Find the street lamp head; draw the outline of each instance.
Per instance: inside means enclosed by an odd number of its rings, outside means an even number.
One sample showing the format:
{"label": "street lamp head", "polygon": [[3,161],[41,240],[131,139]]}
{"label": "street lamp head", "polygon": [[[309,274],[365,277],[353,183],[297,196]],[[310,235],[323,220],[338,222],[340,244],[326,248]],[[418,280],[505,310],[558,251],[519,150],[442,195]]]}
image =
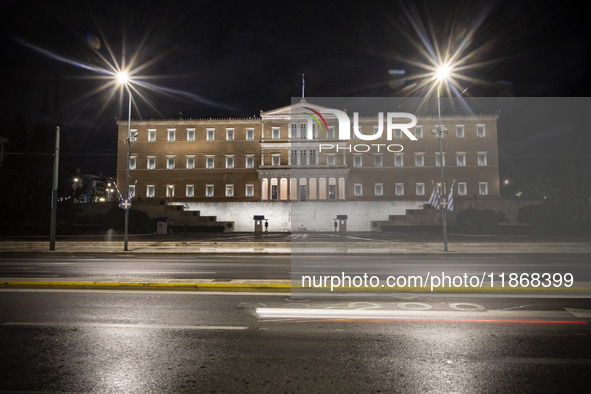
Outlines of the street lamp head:
{"label": "street lamp head", "polygon": [[129,76],[127,71],[123,70],[116,73],[116,79],[118,84],[121,85],[126,85],[129,81]]}

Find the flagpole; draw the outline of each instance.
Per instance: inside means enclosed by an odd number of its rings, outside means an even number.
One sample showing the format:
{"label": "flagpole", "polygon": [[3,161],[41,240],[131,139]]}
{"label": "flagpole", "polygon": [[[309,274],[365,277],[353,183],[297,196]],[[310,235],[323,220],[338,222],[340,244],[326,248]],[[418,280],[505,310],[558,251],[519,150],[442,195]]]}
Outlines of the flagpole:
{"label": "flagpole", "polygon": [[441,184],[442,190],[441,197],[442,201],[440,210],[441,209],[443,232],[444,252],[448,252],[447,222],[446,216],[447,204],[447,197],[445,181],[444,174],[444,167],[443,146],[442,142],[443,136],[443,129],[441,121],[440,91],[441,83],[438,83],[437,88],[438,121],[438,130],[439,138],[440,156],[441,178]]}

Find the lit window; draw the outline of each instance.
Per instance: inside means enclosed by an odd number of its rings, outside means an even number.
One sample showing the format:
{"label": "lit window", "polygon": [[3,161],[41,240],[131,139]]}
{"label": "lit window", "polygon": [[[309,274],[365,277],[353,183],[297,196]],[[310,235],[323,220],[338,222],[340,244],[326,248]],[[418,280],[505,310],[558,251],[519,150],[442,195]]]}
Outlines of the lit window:
{"label": "lit window", "polygon": [[187,129],[187,141],[195,141],[195,129]]}
{"label": "lit window", "polygon": [[403,156],[401,155],[395,155],[395,168],[396,166],[398,168],[403,167]]}
{"label": "lit window", "polygon": [[131,170],[135,170],[136,168],[136,158],[135,156],[131,156],[129,160],[129,169]]}
{"label": "lit window", "polygon": [[273,127],[272,130],[272,139],[276,140],[280,139],[280,128],[278,127]]}
{"label": "lit window", "polygon": [[395,195],[398,196],[403,196],[404,194],[404,184],[402,183],[396,183],[395,186]]}
{"label": "lit window", "polygon": [[166,197],[174,197],[174,185],[167,185],[166,188]]}
{"label": "lit window", "polygon": [[485,137],[485,126],[484,124],[481,124],[477,125],[477,137]]}
{"label": "lit window", "polygon": [[418,167],[423,167],[424,165],[424,153],[418,153],[416,154],[415,155],[415,166]]}
{"label": "lit window", "polygon": [[186,185],[186,197],[194,197],[194,185]]}
{"label": "lit window", "polygon": [[206,132],[206,140],[209,141],[214,141],[215,137],[215,129],[207,129]]}
{"label": "lit window", "polygon": [[254,185],[250,184],[247,184],[245,190],[245,196],[248,197],[253,197],[254,195]]}
{"label": "lit window", "polygon": [[382,167],[382,156],[380,155],[374,155],[374,167]]}
{"label": "lit window", "polygon": [[213,156],[210,156],[206,157],[206,168],[209,169],[213,169],[214,167],[214,158]]}
{"label": "lit window", "polygon": [[205,192],[205,196],[208,197],[213,197],[214,195],[214,185],[206,185]]}
{"label": "lit window", "polygon": [[147,160],[147,169],[150,170],[154,170],[156,166],[156,158],[154,157],[148,157]]}
{"label": "lit window", "polygon": [[167,160],[167,169],[174,169],[175,167],[175,158],[173,157],[168,157]]}
{"label": "lit window", "polygon": [[415,136],[418,140],[419,139],[423,138],[423,127],[422,125],[419,125],[415,126]]}
{"label": "lit window", "polygon": [[254,168],[254,156],[246,156],[245,168]]}
{"label": "lit window", "polygon": [[354,164],[353,162],[354,167],[358,168],[362,167],[362,156],[360,155],[355,155],[354,158]]}
{"label": "lit window", "polygon": [[327,154],[326,158],[327,162],[327,166],[331,166],[331,167],[336,165],[336,159],[335,154]]}
{"label": "lit window", "polygon": [[467,186],[466,182],[458,182],[457,185],[457,191],[458,195],[463,196],[467,195]]}
{"label": "lit window", "polygon": [[149,129],[148,132],[148,140],[149,142],[153,142],[156,141],[156,130],[154,129]]}
{"label": "lit window", "polygon": [[456,125],[456,137],[459,138],[464,138],[464,125]]}
{"label": "lit window", "polygon": [[416,186],[416,194],[417,196],[421,196],[425,195],[425,184],[423,183],[417,183]]}
{"label": "lit window", "polygon": [[383,196],[383,184],[381,183],[377,183],[375,184],[374,185],[374,192],[375,196]]}
{"label": "lit window", "polygon": [[138,133],[137,134],[137,129],[130,129],[130,142],[135,142],[137,141],[137,137]]}
{"label": "lit window", "polygon": [[487,152],[478,152],[477,154],[478,166],[487,166]]}
{"label": "lit window", "polygon": [[456,155],[457,162],[457,166],[460,167],[462,167],[466,165],[466,156],[465,152],[458,152]]}
{"label": "lit window", "polygon": [[128,191],[128,195],[130,198],[135,197],[135,185],[129,185]]}
{"label": "lit window", "polygon": [[229,141],[233,141],[234,139],[234,129],[226,129],[226,140]]}
{"label": "lit window", "polygon": [[354,196],[362,196],[362,184],[354,184]]}
{"label": "lit window", "polygon": [[153,185],[147,185],[146,192],[146,197],[154,197],[155,195],[155,186]]}
{"label": "lit window", "polygon": [[175,129],[168,129],[167,132],[167,139],[170,143],[171,142],[175,141]]}
{"label": "lit window", "polygon": [[246,129],[246,140],[250,141],[254,140],[254,129]]}
{"label": "lit window", "polygon": [[194,169],[195,167],[195,161],[194,157],[187,157],[186,160],[186,168],[189,169]]}
{"label": "lit window", "polygon": [[486,182],[479,182],[479,194],[482,195],[487,195],[488,193],[488,183]]}
{"label": "lit window", "polygon": [[225,188],[225,196],[228,197],[233,197],[234,195],[234,185],[226,185]]}
{"label": "lit window", "polygon": [[227,156],[226,159],[226,168],[229,169],[233,169],[234,167],[234,157],[232,156]]}
{"label": "lit window", "polygon": [[280,164],[280,160],[281,158],[279,154],[273,154],[271,158],[272,159],[272,163],[270,163],[274,166],[279,166]]}

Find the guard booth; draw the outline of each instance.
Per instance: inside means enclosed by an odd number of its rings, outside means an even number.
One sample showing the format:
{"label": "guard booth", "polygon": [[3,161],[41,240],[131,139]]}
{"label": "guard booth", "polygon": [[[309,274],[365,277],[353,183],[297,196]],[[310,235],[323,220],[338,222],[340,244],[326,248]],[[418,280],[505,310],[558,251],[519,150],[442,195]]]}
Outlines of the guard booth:
{"label": "guard booth", "polygon": [[337,218],[338,225],[338,229],[340,233],[344,233],[347,232],[347,223],[348,215],[337,215],[336,220]]}
{"label": "guard booth", "polygon": [[159,235],[167,235],[168,231],[167,227],[168,217],[159,217],[155,220],[157,220],[157,230],[156,234]]}
{"label": "guard booth", "polygon": [[264,223],[262,222],[266,221],[264,215],[255,215],[253,216],[254,224],[254,231],[255,237],[259,237],[262,236],[263,232]]}

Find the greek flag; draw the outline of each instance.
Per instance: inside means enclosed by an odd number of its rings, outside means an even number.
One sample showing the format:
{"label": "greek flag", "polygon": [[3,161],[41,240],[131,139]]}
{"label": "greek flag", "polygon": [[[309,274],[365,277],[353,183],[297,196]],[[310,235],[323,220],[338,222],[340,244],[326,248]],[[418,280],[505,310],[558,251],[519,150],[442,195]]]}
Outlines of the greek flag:
{"label": "greek flag", "polygon": [[453,211],[453,202],[454,204],[453,195],[453,190],[455,182],[455,180],[454,180],[449,190],[447,197],[447,208],[449,211]]}
{"label": "greek flag", "polygon": [[429,204],[436,208],[436,209],[440,209],[440,195],[437,188],[437,185],[434,185],[433,190],[430,197],[429,202]]}

